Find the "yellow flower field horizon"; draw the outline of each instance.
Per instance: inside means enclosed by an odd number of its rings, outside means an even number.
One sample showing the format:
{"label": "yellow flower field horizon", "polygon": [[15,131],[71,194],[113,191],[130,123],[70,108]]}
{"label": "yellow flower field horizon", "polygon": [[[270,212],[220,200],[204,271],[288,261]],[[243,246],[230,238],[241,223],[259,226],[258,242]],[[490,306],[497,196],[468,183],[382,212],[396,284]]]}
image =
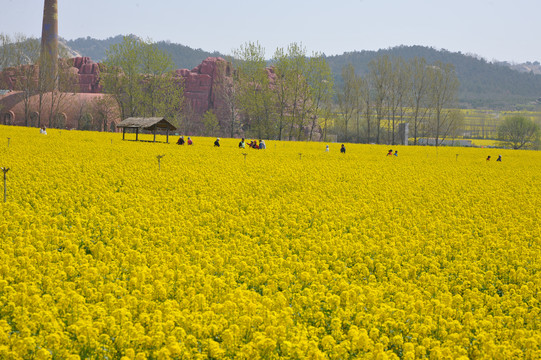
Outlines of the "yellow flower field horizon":
{"label": "yellow flower field horizon", "polygon": [[[47,129],[48,136],[33,128],[0,126],[0,167],[7,167],[7,201],[0,204],[0,359],[363,359],[541,358],[541,344],[541,152],[491,149],[346,144],[346,155],[339,152],[340,144],[329,143],[330,151],[325,153],[325,143],[267,141],[267,150],[237,149],[238,139],[221,139],[221,148],[213,147],[214,138],[193,137],[194,145],[176,146],[176,135],[168,143],[122,141],[122,134]],[[398,150],[398,157],[386,156],[388,149]]]}

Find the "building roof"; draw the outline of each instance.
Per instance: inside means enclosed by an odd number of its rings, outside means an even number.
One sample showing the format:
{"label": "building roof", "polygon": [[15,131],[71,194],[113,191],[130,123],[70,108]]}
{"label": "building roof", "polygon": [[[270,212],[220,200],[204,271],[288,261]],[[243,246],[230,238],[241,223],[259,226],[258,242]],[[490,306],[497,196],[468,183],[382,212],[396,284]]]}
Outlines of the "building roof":
{"label": "building roof", "polygon": [[170,123],[163,117],[154,117],[146,118],[130,117],[120,122],[117,126],[119,128],[141,128],[145,130],[154,130],[158,129],[165,130],[176,130],[176,127]]}
{"label": "building roof", "polygon": [[[114,100],[111,95],[98,93],[61,93],[63,98],[61,105],[52,102],[52,97],[50,93],[44,93],[42,97],[40,106],[40,94],[33,95],[25,101],[26,95],[21,91],[12,91],[4,95],[0,95],[0,119],[4,119],[4,114],[10,112],[14,115],[11,125],[24,126],[42,126],[75,129],[79,128],[82,114],[86,114],[91,115],[93,123],[98,123],[107,119],[107,130],[109,130],[111,124],[120,122],[120,109]],[[41,123],[37,123],[32,120],[33,116],[39,116],[38,110],[41,108]],[[64,119],[64,123],[53,125],[53,124],[57,115]],[[29,110],[30,119],[26,119],[26,114]],[[50,115],[53,114],[52,119]]]}

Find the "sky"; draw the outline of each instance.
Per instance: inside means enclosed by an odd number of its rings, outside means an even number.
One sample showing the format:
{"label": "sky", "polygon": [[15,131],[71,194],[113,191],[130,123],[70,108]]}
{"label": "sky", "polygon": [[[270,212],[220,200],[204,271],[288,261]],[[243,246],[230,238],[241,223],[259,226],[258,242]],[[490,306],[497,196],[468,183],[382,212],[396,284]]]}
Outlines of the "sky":
{"label": "sky", "polygon": [[[541,61],[541,0],[279,0],[193,0],[189,2],[182,0],[59,0],[59,36],[69,40],[88,36],[99,39],[130,34],[155,41],[168,41],[211,52],[216,51],[228,56],[248,42],[258,42],[265,50],[265,58],[271,58],[277,48],[285,47],[294,42],[302,44],[309,55],[316,51],[328,55],[339,55],[345,52],[383,49],[401,45],[419,45],[479,56],[489,61],[507,61],[513,63]],[[0,23],[0,33],[13,35],[19,33],[40,38],[43,9],[43,0],[0,0],[3,17]]]}

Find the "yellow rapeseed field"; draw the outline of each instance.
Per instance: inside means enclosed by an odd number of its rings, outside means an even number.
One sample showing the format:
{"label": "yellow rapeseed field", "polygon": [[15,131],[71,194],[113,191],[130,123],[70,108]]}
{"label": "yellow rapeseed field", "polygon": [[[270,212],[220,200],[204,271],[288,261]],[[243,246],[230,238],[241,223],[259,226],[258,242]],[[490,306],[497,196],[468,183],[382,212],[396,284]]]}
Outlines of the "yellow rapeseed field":
{"label": "yellow rapeseed field", "polygon": [[[266,150],[237,149],[238,139],[223,139],[221,148],[213,147],[214,138],[194,138],[194,146],[157,143],[122,141],[121,134],[50,130],[41,136],[38,129],[0,126],[0,166],[7,167],[7,202],[0,204],[0,359],[278,359],[453,359],[541,359],[541,153],[532,151],[363,145],[346,144],[347,154],[339,154],[339,144],[331,144],[327,154],[324,143],[295,143],[268,141]],[[390,148],[400,156],[385,156]],[[504,161],[495,162],[499,153]]]}

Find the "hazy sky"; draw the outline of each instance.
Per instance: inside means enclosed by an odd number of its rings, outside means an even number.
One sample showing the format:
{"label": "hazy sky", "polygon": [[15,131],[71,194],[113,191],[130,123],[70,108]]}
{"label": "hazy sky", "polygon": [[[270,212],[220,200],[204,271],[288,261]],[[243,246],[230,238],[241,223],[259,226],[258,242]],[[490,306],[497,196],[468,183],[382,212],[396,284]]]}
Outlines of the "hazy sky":
{"label": "hazy sky", "polygon": [[[166,0],[59,0],[59,35],[69,40],[87,36],[102,39],[120,34],[133,34],[156,41],[167,40],[194,48],[230,54],[248,41],[258,41],[266,50],[266,57],[270,58],[277,47],[284,47],[293,42],[303,43],[309,53],[316,51],[331,55],[357,50],[374,50],[402,45],[418,45],[476,54],[486,59],[515,62],[541,61],[541,0],[267,0],[206,0],[200,1]],[[40,37],[44,0],[0,0],[1,9],[0,32],[11,34],[19,33]]]}

